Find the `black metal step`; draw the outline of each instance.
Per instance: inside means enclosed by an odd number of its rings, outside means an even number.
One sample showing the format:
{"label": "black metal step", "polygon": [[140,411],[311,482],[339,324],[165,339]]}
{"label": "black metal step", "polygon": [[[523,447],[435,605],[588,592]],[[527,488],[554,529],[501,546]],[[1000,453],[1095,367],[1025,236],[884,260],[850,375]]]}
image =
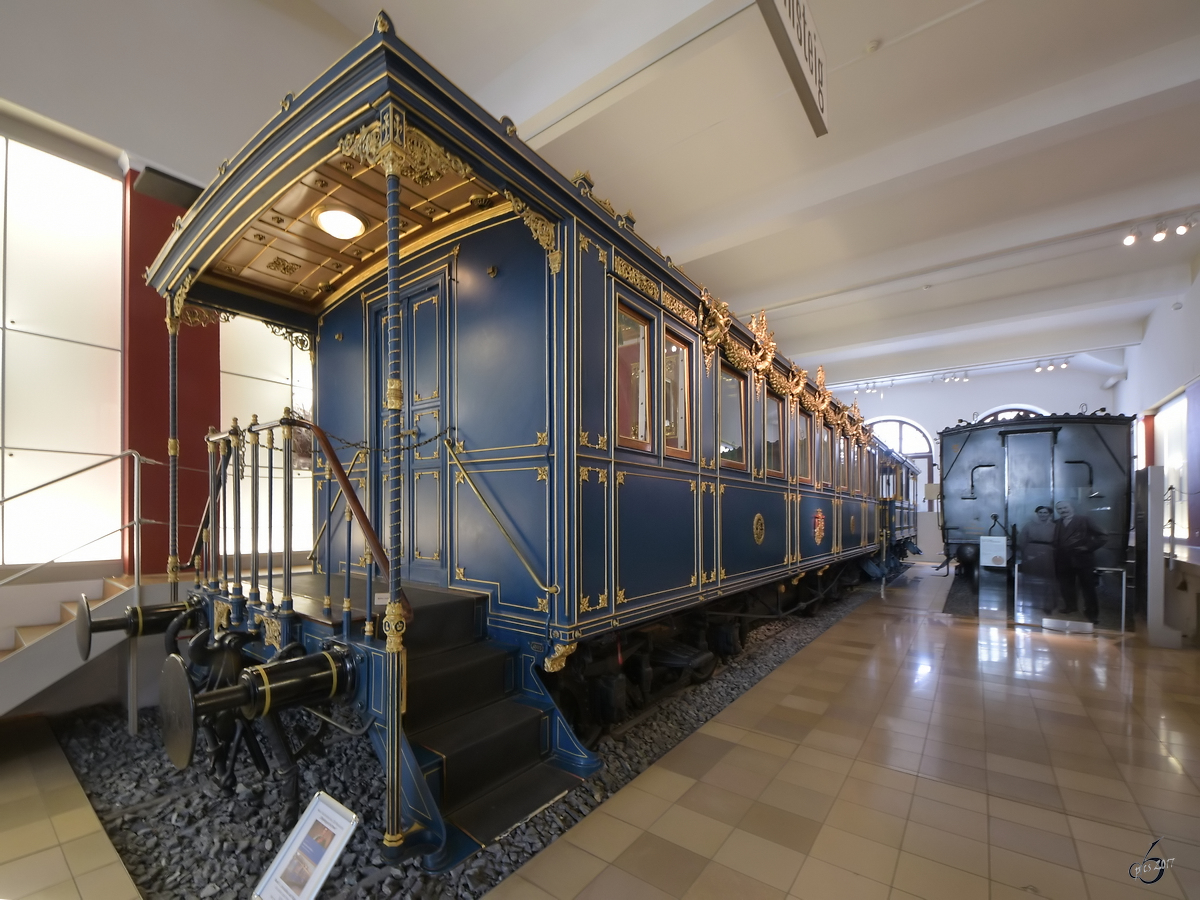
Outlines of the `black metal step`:
{"label": "black metal step", "polygon": [[[468,644],[483,639],[485,631],[486,594],[404,581],[403,588],[414,611],[414,620],[406,630],[404,640],[410,659]],[[344,576],[335,576],[332,581],[331,610],[323,610],[324,575],[313,573],[294,573],[292,586],[294,607],[298,614],[319,621],[341,623],[341,597],[344,592]],[[366,578],[356,574],[351,576],[351,599],[353,620],[361,621],[365,615]],[[376,578],[371,587],[376,594],[387,590],[387,580]],[[382,605],[377,604],[374,611],[378,616],[384,612]],[[276,576],[275,591],[280,590],[279,576]]]}
{"label": "black metal step", "polygon": [[547,763],[537,763],[460,808],[449,817],[452,822],[485,847],[510,829],[579,784],[582,779]]}
{"label": "black metal step", "polygon": [[440,805],[444,814],[473,801],[515,775],[541,761],[541,735],[543,712],[505,698],[444,723],[409,735],[411,741],[435,752],[443,759],[442,795]]}
{"label": "black metal step", "polygon": [[410,734],[430,728],[504,698],[511,688],[512,653],[491,643],[476,643],[410,660],[407,682],[408,701],[404,727]]}

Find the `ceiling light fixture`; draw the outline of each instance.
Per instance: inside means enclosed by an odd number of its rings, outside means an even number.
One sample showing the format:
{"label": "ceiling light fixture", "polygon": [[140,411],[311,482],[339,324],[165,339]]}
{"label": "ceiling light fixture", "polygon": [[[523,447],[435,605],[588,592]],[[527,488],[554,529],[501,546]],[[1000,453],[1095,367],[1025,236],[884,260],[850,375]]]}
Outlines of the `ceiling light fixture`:
{"label": "ceiling light fixture", "polygon": [[964,372],[963,377],[963,381],[965,382],[969,382],[969,374]]}
{"label": "ceiling light fixture", "polygon": [[1160,221],[1157,225],[1152,239],[1156,242],[1161,242],[1167,235],[1167,227],[1165,222]]}
{"label": "ceiling light fixture", "polygon": [[1060,363],[1060,368],[1065,370],[1068,366],[1068,361],[1069,360],[1065,359]]}
{"label": "ceiling light fixture", "polygon": [[1052,371],[1055,369],[1055,365],[1053,361],[1051,361],[1047,366],[1047,371]]}
{"label": "ceiling light fixture", "polygon": [[1139,229],[1135,227],[1127,234],[1123,240],[1123,244],[1126,246],[1132,246],[1137,240],[1140,235]]}
{"label": "ceiling light fixture", "polygon": [[350,240],[358,237],[366,232],[366,221],[358,215],[345,209],[319,206],[311,212],[312,221],[324,232],[340,240]]}
{"label": "ceiling light fixture", "polygon": [[1042,363],[1039,361],[1037,365],[1034,370],[1035,373],[1039,373],[1042,371],[1043,367]]}
{"label": "ceiling light fixture", "polygon": [[1195,216],[1191,216],[1178,226],[1176,228],[1176,233],[1179,235],[1184,235],[1190,230],[1197,228],[1197,220]]}

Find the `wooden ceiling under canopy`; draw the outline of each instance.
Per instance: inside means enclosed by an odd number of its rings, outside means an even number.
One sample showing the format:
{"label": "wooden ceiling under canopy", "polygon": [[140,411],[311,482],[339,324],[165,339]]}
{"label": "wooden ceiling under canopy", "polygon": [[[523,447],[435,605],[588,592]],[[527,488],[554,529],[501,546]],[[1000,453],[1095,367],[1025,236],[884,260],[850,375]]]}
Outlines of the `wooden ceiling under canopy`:
{"label": "wooden ceiling under canopy", "polygon": [[[386,256],[386,178],[380,170],[337,152],[289,187],[232,240],[200,280],[316,312],[358,276],[382,264]],[[401,178],[401,230],[406,245],[465,227],[468,219],[489,208],[509,203],[469,168],[463,173],[450,169]],[[363,235],[344,241],[319,228],[312,216],[322,209],[347,210],[361,219],[366,227]]]}

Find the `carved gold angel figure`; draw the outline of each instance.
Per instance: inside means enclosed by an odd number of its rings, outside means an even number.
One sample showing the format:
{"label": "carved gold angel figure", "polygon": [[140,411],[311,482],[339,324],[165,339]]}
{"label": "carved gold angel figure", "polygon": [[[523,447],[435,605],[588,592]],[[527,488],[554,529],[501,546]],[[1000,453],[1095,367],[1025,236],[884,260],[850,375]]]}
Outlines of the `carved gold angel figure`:
{"label": "carved gold angel figure", "polygon": [[773,336],[773,331],[769,331],[764,309],[758,316],[752,316],[749,327],[755,337],[756,345],[752,352],[752,366],[756,397],[760,393],[762,385],[772,365],[776,352],[777,344]]}
{"label": "carved gold angel figure", "polygon": [[701,290],[701,300],[704,312],[704,319],[702,325],[703,346],[706,374],[711,374],[712,359],[718,347],[720,347],[728,333],[732,320],[726,303],[712,296],[706,288]]}

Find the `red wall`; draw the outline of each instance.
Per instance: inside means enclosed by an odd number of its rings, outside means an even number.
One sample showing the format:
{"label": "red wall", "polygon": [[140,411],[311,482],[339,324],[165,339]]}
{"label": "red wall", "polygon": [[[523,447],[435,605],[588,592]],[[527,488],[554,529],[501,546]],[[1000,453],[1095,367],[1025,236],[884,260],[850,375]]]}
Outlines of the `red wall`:
{"label": "red wall", "polygon": [[[134,449],[152,460],[168,461],[168,334],[165,322],[166,301],[144,284],[144,273],[172,232],[174,219],[184,213],[183,209],[132,190],[138,171],[129,171],[125,181],[123,408],[123,449]],[[187,560],[207,498],[207,455],[203,439],[209,425],[219,425],[220,401],[219,325],[204,327],[181,327],[179,341],[179,436],[180,440],[179,541],[181,565]],[[142,518],[167,523],[169,515],[167,466],[147,465],[143,467]],[[146,524],[143,528],[142,566],[145,573],[165,573],[168,554],[167,524]],[[132,520],[132,469],[127,467],[124,495],[124,521]],[[132,570],[131,540],[127,531],[124,552],[126,573]]]}

